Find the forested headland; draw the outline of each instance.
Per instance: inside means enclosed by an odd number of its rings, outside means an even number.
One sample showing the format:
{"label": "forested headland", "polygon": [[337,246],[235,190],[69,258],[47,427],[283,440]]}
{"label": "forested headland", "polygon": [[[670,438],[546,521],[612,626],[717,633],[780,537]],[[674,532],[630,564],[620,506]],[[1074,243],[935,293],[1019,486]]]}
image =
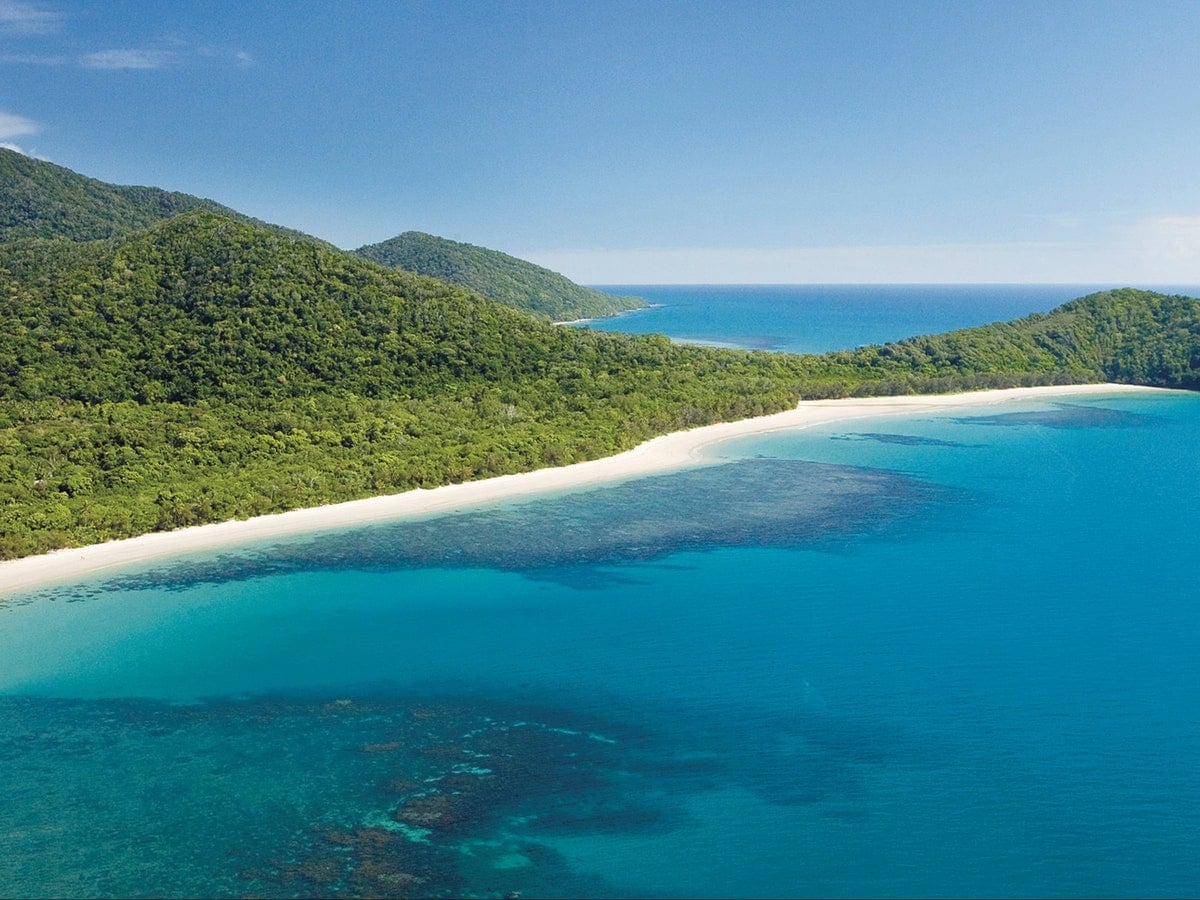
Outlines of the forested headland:
{"label": "forested headland", "polygon": [[[567,329],[481,296],[479,292],[371,262],[310,238],[202,205],[140,225],[120,224],[96,240],[71,225],[69,191],[53,203],[25,196],[17,213],[6,181],[0,181],[0,220],[26,223],[0,243],[0,559],[184,526],[474,479],[606,456],[668,431],[782,410],[802,399],[928,392],[1024,385],[1111,381],[1188,388],[1200,387],[1200,300],[1127,289],[1096,294],[1021,320],[837,353],[801,356],[675,345],[665,338]],[[93,197],[84,207],[104,219]]]}
{"label": "forested headland", "polygon": [[606,316],[633,309],[644,308],[647,304],[639,298],[617,296],[579,285],[555,272],[500,252],[419,232],[406,232],[389,240],[359,248],[355,253],[365,259],[469,288],[489,299],[559,322]]}

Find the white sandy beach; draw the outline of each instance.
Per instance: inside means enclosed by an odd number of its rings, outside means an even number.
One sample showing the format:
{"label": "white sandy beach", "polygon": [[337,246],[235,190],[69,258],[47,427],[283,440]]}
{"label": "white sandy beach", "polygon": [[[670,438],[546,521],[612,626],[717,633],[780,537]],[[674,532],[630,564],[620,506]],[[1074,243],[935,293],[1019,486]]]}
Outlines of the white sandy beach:
{"label": "white sandy beach", "polygon": [[92,576],[102,572],[178,554],[348,526],[455,511],[480,504],[668,471],[703,463],[702,448],[729,438],[870,417],[924,413],[1018,400],[1150,391],[1158,389],[1109,384],[1017,388],[954,394],[802,401],[795,409],[771,415],[691,429],[655,438],[630,451],[598,460],[477,481],[264,516],[151,534],[0,563],[0,596]]}

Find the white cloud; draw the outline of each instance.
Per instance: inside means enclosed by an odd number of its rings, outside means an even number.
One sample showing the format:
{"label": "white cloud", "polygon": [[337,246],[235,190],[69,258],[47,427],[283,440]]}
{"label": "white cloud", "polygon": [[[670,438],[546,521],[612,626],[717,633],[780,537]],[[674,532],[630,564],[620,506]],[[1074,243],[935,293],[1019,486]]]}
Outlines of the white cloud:
{"label": "white cloud", "polygon": [[211,60],[240,68],[246,68],[254,65],[255,60],[249,52],[202,46],[193,47],[179,41],[170,42],[174,49],[111,49],[89,53],[79,58],[80,65],[87,68],[105,70],[151,70],[192,63],[198,60]]}
{"label": "white cloud", "polygon": [[[65,53],[59,47],[48,51],[0,45],[0,50],[9,50],[0,54],[0,64],[51,66],[74,65],[87,69],[117,71],[126,70],[153,70],[192,63],[204,59],[239,68],[253,67],[256,61],[251,53],[244,50],[208,45],[197,45],[172,35],[153,41],[150,48],[121,47],[83,52]],[[40,9],[24,0],[0,0],[0,36],[49,34],[60,30],[64,19],[59,13]]]}
{"label": "white cloud", "polygon": [[171,65],[177,61],[177,54],[171,51],[158,50],[113,49],[88,53],[80,61],[85,68],[110,70],[127,69],[141,70],[162,68]]}
{"label": "white cloud", "polygon": [[16,137],[34,135],[41,131],[40,124],[20,116],[0,111],[0,140],[6,140]]}
{"label": "white cloud", "polygon": [[857,283],[1052,283],[1141,285],[1200,284],[1200,216],[1162,216],[1139,221],[1135,225],[1092,241],[965,243],[778,248],[706,248],[554,251],[523,253],[527,259],[586,284]]}
{"label": "white cloud", "polygon": [[1174,266],[1181,264],[1200,263],[1200,216],[1174,215],[1161,215],[1141,220],[1130,229],[1130,241],[1146,259],[1156,261],[1160,264]]}
{"label": "white cloud", "polygon": [[63,17],[58,13],[41,9],[32,4],[18,0],[0,0],[0,32],[11,34],[32,35],[56,33],[62,27]]}
{"label": "white cloud", "polygon": [[40,154],[35,151],[29,151],[14,143],[0,141],[0,148],[4,148],[34,159],[51,162],[50,158]]}
{"label": "white cloud", "polygon": [[8,149],[30,158],[48,162],[53,162],[50,158],[35,151],[26,150],[19,145],[9,142],[0,142],[0,148]]}
{"label": "white cloud", "polygon": [[593,284],[616,283],[904,283],[1038,281],[1059,279],[1044,276],[1047,248],[1016,244],[944,244],[940,245],[889,245],[777,248],[733,248],[641,249],[622,251],[583,251],[531,254],[528,259],[560,272],[577,281]]}
{"label": "white cloud", "polygon": [[196,57],[210,59],[220,63],[227,63],[239,68],[248,68],[254,66],[256,61],[252,54],[244,50],[233,50],[227,47],[211,45],[204,45],[196,48],[193,52]]}

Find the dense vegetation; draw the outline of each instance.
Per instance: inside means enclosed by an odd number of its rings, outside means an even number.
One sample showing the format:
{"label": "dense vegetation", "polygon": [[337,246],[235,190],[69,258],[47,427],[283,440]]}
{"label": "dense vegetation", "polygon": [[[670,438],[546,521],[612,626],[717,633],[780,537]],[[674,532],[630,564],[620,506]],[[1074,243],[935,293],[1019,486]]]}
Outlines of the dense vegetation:
{"label": "dense vegetation", "polygon": [[[938,376],[948,368],[969,385],[980,378],[1023,371],[1038,381],[1064,379],[1082,382],[1104,381],[1200,390],[1200,299],[1127,289],[1096,293],[1067,303],[1048,313],[1032,315],[1024,319],[936,335],[919,337],[847,353],[833,353],[830,359],[867,366],[890,382],[898,372],[912,372],[919,386],[922,373]],[[863,386],[873,390],[872,380]]]}
{"label": "dense vegetation", "polygon": [[662,338],[628,338],[559,328],[456,288],[208,213],[193,212],[129,237],[87,244],[29,239],[0,246],[0,555],[13,556],[64,544],[514,471],[607,454],[679,425],[778,409],[792,400],[791,387],[747,354],[714,355],[673,346]]}
{"label": "dense vegetation", "polygon": [[[89,241],[129,234],[189,211],[206,210],[249,224],[263,226],[298,239],[324,243],[302,233],[266,224],[208,199],[152,187],[114,185],[84,176],[68,169],[0,147],[0,243],[26,238],[62,238],[72,241]],[[489,299],[556,321],[603,316],[646,305],[638,298],[618,297],[575,284],[561,275],[502,253],[412,231],[388,241],[361,248],[356,253],[366,259],[469,288]]]}
{"label": "dense vegetation", "polygon": [[[182,193],[151,187],[113,185],[84,176],[65,168],[0,147],[0,242],[28,237],[61,238],[76,241],[89,241],[131,232],[188,211],[203,209],[255,224],[264,224],[213,201]],[[279,229],[299,237],[300,233]]]}
{"label": "dense vegetation", "polygon": [[0,244],[0,558],[182,526],[495,475],[608,455],[670,430],[781,410],[804,398],[1108,380],[1200,388],[1200,301],[1129,290],[1094,295],[1024,320],[821,356],[797,356],[682,346],[657,336],[620,335],[558,327],[455,286],[372,263],[317,242],[202,209],[93,243],[29,237]]}
{"label": "dense vegetation", "polygon": [[639,298],[615,296],[576,284],[558,273],[497,251],[418,232],[407,232],[384,242],[363,247],[354,252],[360,256],[389,267],[399,268],[468,288],[489,299],[559,322],[605,316],[626,310],[645,307],[645,302]]}

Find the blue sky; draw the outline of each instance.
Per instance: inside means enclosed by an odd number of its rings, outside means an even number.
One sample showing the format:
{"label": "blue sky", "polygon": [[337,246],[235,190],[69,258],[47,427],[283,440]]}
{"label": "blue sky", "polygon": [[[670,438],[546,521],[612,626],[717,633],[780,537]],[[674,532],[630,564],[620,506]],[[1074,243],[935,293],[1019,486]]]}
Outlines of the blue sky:
{"label": "blue sky", "polygon": [[413,228],[514,253],[588,283],[775,282],[1040,282],[1200,284],[1200,2],[1109,2],[592,2],[93,2],[0,0],[0,142],[109,182],[155,185],[197,194],[351,248]]}

